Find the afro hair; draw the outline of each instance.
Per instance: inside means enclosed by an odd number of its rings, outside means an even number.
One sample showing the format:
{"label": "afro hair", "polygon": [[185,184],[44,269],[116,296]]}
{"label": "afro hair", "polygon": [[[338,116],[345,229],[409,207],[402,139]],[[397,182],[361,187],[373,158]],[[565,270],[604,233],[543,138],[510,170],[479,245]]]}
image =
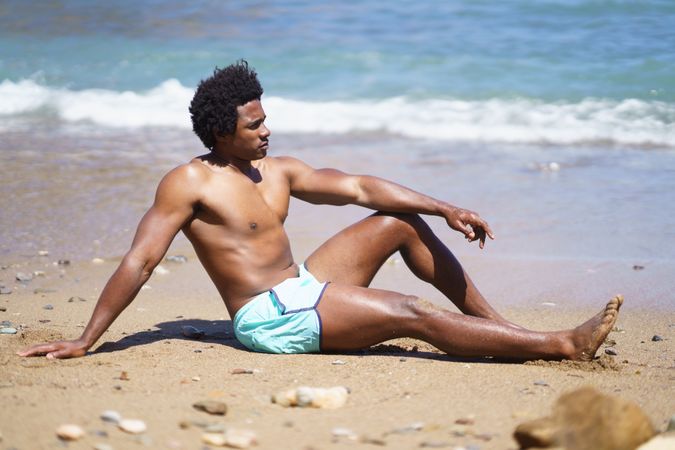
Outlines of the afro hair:
{"label": "afro hair", "polygon": [[212,76],[200,82],[189,107],[193,126],[193,130],[207,148],[212,150],[215,145],[214,133],[222,135],[235,133],[238,115],[236,108],[253,100],[259,100],[264,92],[257,77],[257,73],[251,68],[245,60],[240,60],[222,69],[216,68]]}

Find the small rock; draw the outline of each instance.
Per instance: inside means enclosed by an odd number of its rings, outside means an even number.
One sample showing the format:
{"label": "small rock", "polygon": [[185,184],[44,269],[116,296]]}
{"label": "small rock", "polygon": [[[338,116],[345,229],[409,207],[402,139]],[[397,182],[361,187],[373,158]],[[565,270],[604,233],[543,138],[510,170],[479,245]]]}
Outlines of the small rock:
{"label": "small rock", "polygon": [[118,422],[118,426],[121,430],[131,434],[139,434],[144,432],[148,429],[146,425],[143,421],[136,419],[123,419]]}
{"label": "small rock", "polygon": [[619,354],[618,353],[616,349],[612,347],[608,347],[604,349],[605,353],[611,356],[615,356]]}
{"label": "small rock", "polygon": [[358,435],[350,429],[342,427],[336,427],[331,430],[332,437],[340,439],[341,438],[357,441]]}
{"label": "small rock", "polygon": [[94,264],[103,264],[105,261],[103,259],[99,258],[93,258],[91,262]]}
{"label": "small rock", "polygon": [[533,384],[539,386],[543,386],[548,387],[549,385],[546,381],[542,380],[538,380],[533,383]]}
{"label": "small rock", "polygon": [[221,423],[212,423],[214,424],[209,424],[201,428],[204,428],[205,432],[212,433],[224,433],[227,429],[225,425]]}
{"label": "small rock", "polygon": [[42,307],[45,310],[52,310],[54,309],[53,305],[49,304],[47,304]]}
{"label": "small rock", "polygon": [[11,294],[13,289],[2,286],[1,288],[0,286],[0,294],[5,295]]}
{"label": "small rock", "polygon": [[394,429],[386,433],[387,434],[408,434],[420,431],[424,428],[424,423],[422,422],[416,422],[411,424],[404,427]]}
{"label": "small rock", "polygon": [[236,368],[231,371],[231,374],[253,374],[259,371],[260,370],[255,369],[237,368]]}
{"label": "small rock", "polygon": [[113,423],[115,424],[119,423],[122,418],[119,412],[112,410],[107,410],[103,412],[102,412],[99,418],[105,422]]}
{"label": "small rock", "polygon": [[0,334],[15,334],[17,333],[17,329],[12,327],[2,327],[4,328],[0,328]]}
{"label": "small rock", "polygon": [[61,259],[57,261],[57,264],[62,266],[66,266],[70,265],[70,261],[65,259]]}
{"label": "small rock", "polygon": [[123,371],[119,374],[121,375],[117,378],[120,380],[127,381],[131,379],[126,371]]}
{"label": "small rock", "polygon": [[198,376],[193,376],[192,379],[192,381],[199,381],[202,379]]}
{"label": "small rock", "polygon": [[206,433],[202,434],[202,442],[203,442],[209,445],[220,446],[226,446],[236,448],[248,448],[253,445],[255,445],[257,441],[255,433],[248,430],[243,430],[229,429],[224,433]]}
{"label": "small rock", "polygon": [[542,302],[541,305],[546,306],[556,306],[556,304],[552,302]]}
{"label": "small rock", "polygon": [[33,279],[33,275],[20,272],[16,274],[15,278],[19,281],[25,283],[29,282]]}
{"label": "small rock", "polygon": [[332,361],[331,365],[345,365],[346,363],[345,361],[341,360],[337,359],[339,360],[336,360]]}
{"label": "small rock", "polygon": [[467,417],[466,418],[462,418],[456,419],[454,423],[460,425],[472,425],[476,422],[475,421],[473,418]]}
{"label": "small rock", "polygon": [[654,342],[662,341],[663,339],[662,337],[658,335],[654,335],[651,340]]}
{"label": "small rock", "polygon": [[633,265],[633,270],[637,271],[642,270],[645,268],[643,265],[639,265],[635,264],[637,265]]}
{"label": "small rock", "polygon": [[188,261],[187,257],[186,257],[182,255],[170,255],[172,256],[168,256],[164,259],[168,262],[178,263],[180,264],[185,263]]}
{"label": "small rock", "polygon": [[82,302],[86,302],[87,300],[81,297],[77,296],[73,296],[68,299],[68,302],[71,303],[75,301],[76,300],[78,300]]}
{"label": "small rock", "polygon": [[37,288],[33,290],[34,295],[35,294],[39,294],[52,293],[56,292],[56,290],[48,288]]}
{"label": "small rock", "polygon": [[330,409],[334,409],[342,407],[346,402],[349,391],[346,387],[340,386],[329,388],[318,388],[303,386],[297,388],[279,392],[272,397],[272,401],[284,407],[296,406],[303,407],[310,407]]}
{"label": "small rock", "polygon": [[93,446],[94,450],[114,450],[114,449],[111,445],[104,443],[98,443]]}
{"label": "small rock", "polygon": [[39,251],[38,252],[38,256],[48,256],[49,254],[50,253],[46,250],[41,250]]}
{"label": "small rock", "polygon": [[217,415],[225,415],[227,411],[227,405],[223,402],[212,400],[206,400],[197,402],[192,405],[195,409],[206,412],[210,414]]}
{"label": "small rock", "polygon": [[45,277],[46,275],[47,274],[43,271],[38,270],[34,271],[33,272],[33,276],[36,277]]}
{"label": "small rock", "polygon": [[193,339],[200,339],[205,336],[205,332],[193,326],[189,325],[186,325],[181,327],[182,332],[183,336]]}
{"label": "small rock", "polygon": [[7,310],[8,309],[4,306],[0,306],[0,312],[6,312]]}
{"label": "small rock", "polygon": [[71,424],[65,424],[58,427],[56,431],[57,436],[61,439],[69,441],[74,441],[79,439],[85,435],[85,433],[83,429],[77,425]]}
{"label": "small rock", "polygon": [[419,446],[422,448],[442,448],[450,446],[451,444],[445,441],[422,441]]}
{"label": "small rock", "polygon": [[94,450],[114,450],[113,446],[108,444],[106,444],[99,442],[101,443],[95,444],[94,445]]}
{"label": "small rock", "polygon": [[160,265],[156,266],[153,272],[154,273],[160,275],[166,275],[170,273],[170,271],[164,267]]}

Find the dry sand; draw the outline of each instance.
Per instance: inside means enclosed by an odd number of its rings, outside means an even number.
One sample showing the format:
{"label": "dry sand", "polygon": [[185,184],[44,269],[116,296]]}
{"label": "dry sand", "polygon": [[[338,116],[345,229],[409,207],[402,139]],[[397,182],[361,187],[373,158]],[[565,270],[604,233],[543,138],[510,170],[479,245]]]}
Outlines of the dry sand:
{"label": "dry sand", "polygon": [[[13,353],[26,345],[53,339],[77,337],[88,320],[99,292],[119,261],[75,262],[67,266],[54,265],[54,256],[34,256],[0,270],[0,281],[14,291],[0,297],[0,320],[11,321],[19,333],[0,336],[0,448],[32,449],[55,448],[89,449],[102,442],[115,449],[152,448],[202,449],[200,425],[215,424],[255,431],[261,449],[331,449],[384,446],[396,449],[425,447],[499,449],[517,448],[511,432],[523,421],[546,415],[559,394],[587,384],[638,403],[660,430],[675,411],[673,347],[675,324],[672,305],[655,309],[632,304],[628,295],[615,331],[609,335],[618,356],[603,356],[599,361],[583,364],[557,363],[511,363],[482,359],[459,359],[445,356],[426,344],[411,340],[393,341],[360,353],[316,355],[266,355],[246,351],[233,337],[226,310],[199,263],[187,249],[172,249],[170,254],[181,253],[189,256],[187,264],[162,263],[169,273],[154,275],[132,305],[123,313],[86,357],[72,360],[48,360],[44,358],[20,358]],[[596,309],[568,300],[576,292],[568,285],[555,285],[544,299],[536,299],[532,291],[518,303],[506,301],[515,283],[527,273],[550,273],[546,265],[501,264],[500,280],[510,274],[515,281],[501,291],[496,283],[484,283],[506,317],[526,326],[541,330],[572,327],[594,313],[614,292],[598,300]],[[274,392],[302,385],[325,387],[343,385],[351,390],[346,406],[335,410],[283,408],[269,401]],[[441,303],[439,296],[401,275],[404,268],[393,258],[374,282],[377,286],[411,292],[423,290],[433,301]],[[125,418],[143,419],[149,428],[140,436],[129,435],[98,418],[104,410],[116,410]],[[79,424],[87,433],[82,439],[65,444],[56,437],[55,428],[64,423]],[[225,416],[212,416],[192,408],[194,402],[211,399],[224,401],[230,408]],[[193,325],[207,332],[202,340],[189,340],[180,334],[183,325]],[[470,257],[467,263],[479,279],[487,279],[491,265],[479,266]],[[25,285],[14,280],[16,272],[44,271]],[[337,428],[348,429],[353,435],[336,437],[332,434]],[[234,369],[250,369],[254,373],[235,374]],[[575,265],[567,265],[567,273],[575,273]],[[655,333],[664,340],[652,342]],[[181,422],[193,424],[182,429]]]}

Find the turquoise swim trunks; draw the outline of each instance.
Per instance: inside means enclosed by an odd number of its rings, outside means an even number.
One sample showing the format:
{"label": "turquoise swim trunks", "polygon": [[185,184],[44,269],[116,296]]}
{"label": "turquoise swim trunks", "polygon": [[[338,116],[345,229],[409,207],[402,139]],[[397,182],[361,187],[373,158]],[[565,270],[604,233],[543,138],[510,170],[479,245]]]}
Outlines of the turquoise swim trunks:
{"label": "turquoise swim trunks", "polygon": [[314,276],[308,272],[303,264],[299,268],[299,276],[285,280],[273,288],[256,296],[241,308],[235,315],[233,322],[235,335],[239,342],[251,350],[259,352],[278,353],[304,353],[319,352],[321,348],[321,318],[316,309],[328,284],[318,282]]}

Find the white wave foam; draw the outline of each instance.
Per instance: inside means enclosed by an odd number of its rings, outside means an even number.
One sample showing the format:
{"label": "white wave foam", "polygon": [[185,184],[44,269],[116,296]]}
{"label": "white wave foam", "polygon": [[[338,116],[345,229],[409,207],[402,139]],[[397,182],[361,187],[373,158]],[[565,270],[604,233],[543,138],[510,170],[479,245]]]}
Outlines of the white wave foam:
{"label": "white wave foam", "polygon": [[[501,99],[467,101],[442,99],[430,100],[416,100],[400,97],[381,100],[309,102],[275,97],[265,97],[264,102],[272,132],[311,133],[387,132],[415,138],[495,142],[572,144],[597,142],[627,145],[647,145],[675,147],[675,105],[658,101],[586,99],[576,103],[557,102],[553,103],[524,99],[505,100]],[[99,125],[114,127],[164,126],[186,128],[191,127],[187,108],[195,90],[182,86],[178,80],[171,79],[146,92],[123,92],[95,89],[77,91],[41,86],[28,79],[16,83],[6,80],[0,84],[0,116],[28,115],[46,110],[52,111],[65,121],[89,121]]]}

